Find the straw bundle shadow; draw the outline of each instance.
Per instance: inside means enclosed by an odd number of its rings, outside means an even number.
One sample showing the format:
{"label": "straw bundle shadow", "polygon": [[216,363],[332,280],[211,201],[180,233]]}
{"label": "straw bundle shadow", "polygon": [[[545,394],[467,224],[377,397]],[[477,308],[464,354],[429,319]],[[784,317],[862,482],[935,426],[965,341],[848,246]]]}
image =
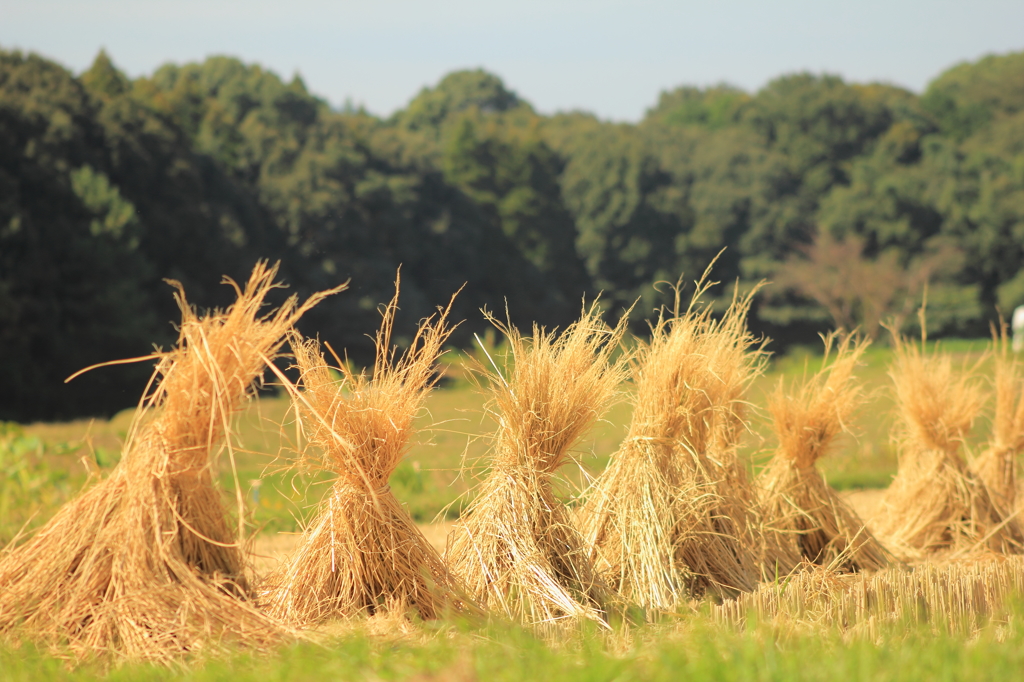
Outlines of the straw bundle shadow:
{"label": "straw bundle shadow", "polygon": [[399,358],[390,342],[398,299],[397,293],[383,313],[383,323],[376,337],[376,359],[372,376],[355,373],[341,362],[333,375],[316,341],[293,341],[294,353],[301,376],[301,391],[293,391],[294,406],[309,442],[322,451],[324,465],[338,477],[294,554],[281,569],[268,577],[260,598],[270,615],[303,625],[319,623],[331,617],[389,612],[401,615],[412,609],[422,618],[434,618],[462,606],[456,582],[439,556],[389,489],[388,480],[407,450],[414,420],[436,380],[436,361],[452,329],[447,324],[448,309],[422,323],[410,346]]}
{"label": "straw bundle shadow", "polygon": [[490,378],[492,396],[490,408],[499,426],[493,441],[492,469],[467,512],[450,533],[446,558],[471,595],[482,605],[527,624],[542,626],[584,618],[604,623],[607,592],[593,570],[588,553],[567,509],[556,498],[551,487],[554,474],[568,459],[571,448],[608,407],[625,375],[626,361],[611,362],[611,356],[625,331],[625,317],[614,330],[602,323],[597,306],[585,311],[581,319],[559,334],[534,326],[532,339],[525,339],[517,330],[491,320],[508,338],[505,374],[496,370]]}
{"label": "straw bundle shadow", "polygon": [[856,344],[849,336],[838,342],[834,358],[829,362],[835,334],[825,337],[825,349],[822,369],[797,388],[788,390],[781,379],[768,405],[779,448],[758,479],[761,511],[767,532],[776,533],[782,542],[792,542],[803,558],[813,563],[842,571],[877,570],[888,564],[885,551],[860,519],[827,483],[815,465],[846,427],[847,422],[863,401],[862,392],[854,381],[853,372],[868,344],[867,340]]}
{"label": "straw bundle shadow", "polygon": [[[661,315],[653,326],[650,342],[638,351],[634,364],[635,395],[633,416],[626,440],[588,492],[580,517],[581,528],[603,577],[627,599],[646,608],[671,609],[687,595],[698,595],[710,590],[724,592],[751,591],[760,575],[760,553],[765,549],[752,513],[756,495],[735,450],[746,427],[744,416],[746,391],[763,366],[762,357],[744,323],[754,291],[742,298],[735,298],[721,320],[713,318],[711,308],[698,303],[711,284],[704,275],[685,313],[680,311],[678,286],[674,313]],[[794,555],[786,558],[786,569],[800,561]],[[785,556],[786,548],[777,547],[773,554]]]}
{"label": "straw bundle shadow", "polygon": [[232,639],[256,647],[278,640],[287,630],[255,609],[243,571],[241,526],[236,538],[211,469],[218,448],[226,439],[230,449],[230,421],[300,315],[332,291],[314,295],[301,307],[293,296],[277,312],[260,317],[259,311],[273,284],[276,269],[258,263],[243,292],[234,284],[239,299],[229,309],[199,316],[186,302],[183,290],[175,283],[182,319],[177,347],[155,354],[159,359],[153,379],[156,386],[141,402],[125,443],[123,458],[111,475],[69,502],[31,540],[5,551],[0,560],[0,631],[16,638],[27,638],[79,656],[109,652],[122,657],[168,661],[179,655]]}
{"label": "straw bundle shadow", "polygon": [[957,372],[950,354],[938,352],[926,356],[923,348],[898,336],[895,340],[895,360],[890,372],[896,390],[899,444],[899,465],[897,475],[887,492],[871,526],[888,548],[905,560],[918,560],[932,554],[954,552],[958,555],[985,548],[996,551],[1019,551],[1022,539],[1020,525],[1012,518],[1003,518],[987,489],[968,469],[961,453],[963,442],[983,404],[975,370],[966,368]]}
{"label": "straw bundle shadow", "polygon": [[970,469],[986,487],[1002,515],[1007,516],[1017,511],[1018,456],[1024,451],[1024,372],[1017,357],[1012,353],[1004,326],[1001,335],[993,341],[997,351],[994,363],[995,410],[990,441],[987,448],[971,464]]}

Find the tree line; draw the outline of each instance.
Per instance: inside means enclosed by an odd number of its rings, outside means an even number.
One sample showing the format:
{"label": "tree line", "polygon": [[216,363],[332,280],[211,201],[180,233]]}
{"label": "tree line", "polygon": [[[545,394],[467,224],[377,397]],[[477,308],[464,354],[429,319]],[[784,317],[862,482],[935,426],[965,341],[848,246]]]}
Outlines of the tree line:
{"label": "tree line", "polygon": [[149,368],[128,366],[93,372],[65,386],[63,379],[85,365],[142,354],[174,340],[175,305],[165,279],[177,279],[199,307],[224,305],[231,297],[220,276],[244,277],[258,258],[280,261],[283,277],[300,296],[351,279],[351,289],[313,311],[303,327],[361,360],[400,265],[403,289],[400,334],[462,287],[454,315],[465,320],[453,341],[464,346],[484,325],[480,307],[508,315],[514,324],[564,325],[579,313],[582,297],[600,293],[610,316],[636,301],[637,330],[665,295],[658,282],[698,276],[721,251],[714,272],[720,298],[770,279],[751,316],[755,330],[784,344],[813,342],[817,332],[833,326],[858,327],[875,336],[884,320],[907,321],[927,288],[929,334],[984,335],[991,320],[1024,300],[1024,52],[959,65],[938,76],[921,96],[889,84],[849,84],[836,76],[800,73],[779,77],[754,94],[727,86],[666,90],[638,124],[612,123],[581,111],[542,115],[495,76],[481,70],[452,72],[387,119],[350,107],[338,111],[308,91],[304,83],[228,57],[159,68],[149,76],[129,80],[103,51],[80,76],[36,54],[0,53],[0,419],[30,420],[108,414],[135,402]]}

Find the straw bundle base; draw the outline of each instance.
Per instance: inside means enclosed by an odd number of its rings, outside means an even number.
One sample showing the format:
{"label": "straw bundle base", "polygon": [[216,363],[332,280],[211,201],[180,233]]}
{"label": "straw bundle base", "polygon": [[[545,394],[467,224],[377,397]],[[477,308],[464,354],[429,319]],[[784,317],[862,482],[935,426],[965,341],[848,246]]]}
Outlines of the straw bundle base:
{"label": "straw bundle base", "polygon": [[547,482],[538,481],[538,472],[522,467],[508,467],[490,474],[470,514],[456,524],[450,535],[446,558],[453,571],[462,581],[471,597],[483,607],[500,611],[509,618],[542,628],[586,619],[606,624],[607,589],[592,568],[582,536],[573,525],[568,511],[554,496]]}
{"label": "straw bundle base", "polygon": [[771,531],[783,542],[787,542],[808,562],[841,572],[876,571],[888,565],[887,553],[857,515],[828,484],[815,467],[802,468],[790,459],[780,457],[773,460],[761,479],[763,486],[761,504],[766,518],[773,519]]}
{"label": "straw bundle base", "polygon": [[664,475],[665,447],[650,439],[634,438],[624,446],[632,451],[612,460],[602,475],[602,482],[580,513],[580,524],[597,570],[604,582],[629,602],[647,609],[670,610],[686,599],[695,579],[687,566],[677,561],[676,553],[679,530],[674,512],[676,495],[675,488]]}
{"label": "straw bundle base", "polygon": [[1024,545],[1024,533],[1015,518],[1001,516],[985,487],[952,457],[942,452],[924,452],[901,464],[899,473],[887,492],[873,525],[877,534],[898,557],[908,561],[919,561],[935,554],[957,556],[988,550],[1001,553],[1020,553]]}
{"label": "straw bundle base", "polygon": [[324,622],[330,618],[388,614],[399,615],[414,613],[420,618],[433,619],[448,613],[467,610],[456,583],[438,554],[388,489],[372,492],[358,483],[338,482],[319,513],[315,526],[308,530],[301,546],[283,568],[268,577],[261,589],[261,601],[269,614],[285,621],[308,626]]}
{"label": "straw bundle base", "polygon": [[[0,557],[0,631],[16,638],[28,637],[52,648],[57,653],[68,649],[76,658],[93,652],[115,652],[127,658],[169,661],[182,654],[200,652],[230,641],[258,649],[282,640],[287,630],[261,613],[247,599],[248,589],[242,571],[243,559],[224,520],[224,509],[218,493],[211,486],[208,472],[187,472],[169,476],[123,468],[64,507],[34,538]],[[198,537],[190,528],[202,528],[205,538]]]}

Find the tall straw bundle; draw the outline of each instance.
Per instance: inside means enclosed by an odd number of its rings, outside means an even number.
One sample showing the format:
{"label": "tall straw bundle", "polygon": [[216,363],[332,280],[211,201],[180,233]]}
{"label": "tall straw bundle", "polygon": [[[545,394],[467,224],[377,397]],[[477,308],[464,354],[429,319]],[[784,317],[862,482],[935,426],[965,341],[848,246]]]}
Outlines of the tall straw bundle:
{"label": "tall straw bundle", "polygon": [[1024,372],[1017,357],[1011,352],[1005,326],[1000,336],[994,340],[997,352],[994,364],[995,409],[991,437],[988,447],[971,464],[971,470],[986,487],[1002,514],[1007,515],[1016,512],[1017,502],[1016,492],[1017,482],[1017,459],[1024,450]]}
{"label": "tall straw bundle", "polygon": [[333,616],[350,616],[388,611],[400,615],[413,608],[422,618],[433,618],[460,605],[455,582],[439,556],[389,489],[388,480],[406,452],[413,429],[413,421],[436,380],[436,361],[451,330],[446,321],[450,308],[422,323],[410,346],[399,358],[391,344],[392,327],[397,310],[398,290],[384,312],[382,325],[376,336],[376,359],[372,377],[356,373],[339,362],[340,379],[333,375],[316,341],[295,341],[294,346],[302,390],[293,393],[296,410],[310,443],[322,450],[325,466],[338,476],[296,552],[283,567],[268,578],[261,599],[269,613],[293,623],[314,624]]}
{"label": "tall straw bundle", "polygon": [[986,488],[968,469],[961,453],[963,442],[982,406],[982,396],[974,369],[954,370],[952,356],[939,352],[926,356],[923,348],[898,336],[895,340],[895,360],[890,372],[896,391],[900,454],[898,472],[883,501],[872,525],[879,538],[899,556],[911,560],[942,552],[964,553],[985,547],[997,551],[1017,551],[1021,545],[1021,529],[1013,518],[1003,518]]}
{"label": "tall straw bundle", "polygon": [[250,603],[239,537],[235,537],[211,470],[217,449],[230,435],[230,421],[300,315],[331,292],[316,294],[300,307],[294,296],[273,314],[258,316],[264,299],[273,287],[276,269],[259,263],[243,291],[234,285],[239,299],[229,309],[200,316],[187,304],[180,284],[176,297],[182,312],[179,342],[173,350],[156,354],[155,389],[143,398],[127,438],[122,460],[109,477],[66,504],[34,537],[0,556],[0,631],[17,638],[28,637],[59,649],[67,645],[77,655],[107,652],[126,657],[165,660],[202,649],[208,643],[233,638],[258,647],[274,640],[286,631]]}
{"label": "tall straw bundle", "polygon": [[[678,286],[674,312],[660,315],[653,327],[650,342],[636,354],[634,377],[636,385],[633,416],[626,440],[590,490],[580,518],[583,532],[605,579],[631,602],[650,608],[669,609],[690,592],[751,590],[760,575],[759,556],[764,546],[751,513],[756,496],[735,451],[745,428],[744,412],[746,391],[763,366],[762,357],[746,327],[746,317],[754,292],[735,300],[721,319],[713,318],[711,308],[698,303],[711,284],[705,273],[686,312],[680,312]],[[798,562],[797,556],[785,558],[786,569]],[[785,556],[785,547],[777,547],[773,556]]]}
{"label": "tall straw bundle", "polygon": [[516,329],[495,323],[507,337],[511,367],[490,377],[493,394],[491,408],[499,427],[494,437],[492,469],[468,511],[452,531],[446,556],[454,572],[464,581],[470,594],[482,605],[534,626],[585,618],[604,623],[607,592],[593,570],[586,548],[565,507],[554,497],[551,480],[581,436],[607,408],[625,374],[625,361],[611,363],[610,357],[624,333],[626,317],[612,330],[602,323],[596,305],[583,313],[582,318],[559,334],[534,326],[532,339],[525,339]]}
{"label": "tall straw bundle", "polygon": [[827,483],[815,465],[846,427],[846,423],[863,401],[861,390],[854,381],[853,372],[868,344],[867,340],[856,344],[848,335],[838,343],[834,358],[829,362],[835,334],[825,337],[825,349],[822,369],[796,389],[787,390],[782,379],[768,402],[773,428],[779,442],[779,448],[759,478],[759,493],[764,523],[784,540],[794,543],[803,558],[813,563],[841,570],[878,570],[887,564],[885,552],[860,519]]}

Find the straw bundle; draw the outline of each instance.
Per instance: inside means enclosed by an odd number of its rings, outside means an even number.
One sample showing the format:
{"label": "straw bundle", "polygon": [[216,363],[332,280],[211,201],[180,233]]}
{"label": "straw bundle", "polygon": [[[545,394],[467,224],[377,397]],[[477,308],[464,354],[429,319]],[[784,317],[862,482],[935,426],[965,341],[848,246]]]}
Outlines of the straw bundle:
{"label": "straw bundle", "polygon": [[813,563],[847,571],[876,570],[886,565],[885,552],[859,518],[827,483],[815,465],[845,428],[849,419],[862,402],[862,393],[854,381],[853,371],[869,342],[854,343],[849,336],[839,342],[833,360],[828,362],[836,335],[825,338],[825,350],[822,369],[795,390],[787,390],[782,379],[768,401],[779,448],[759,478],[759,493],[764,523],[784,541],[792,542],[803,558]]}
{"label": "straw bundle", "polygon": [[625,374],[625,362],[610,363],[610,357],[625,330],[625,317],[614,330],[601,323],[598,308],[593,307],[559,335],[534,326],[532,339],[524,339],[517,330],[495,323],[508,338],[507,377],[497,371],[490,378],[493,395],[490,407],[499,426],[494,438],[492,470],[481,486],[478,496],[451,533],[446,558],[478,603],[528,624],[541,625],[584,618],[604,623],[607,591],[596,576],[582,540],[564,506],[555,497],[550,479],[569,457],[570,449],[608,406]]}
{"label": "straw bundle", "polygon": [[890,373],[896,389],[900,455],[898,472],[883,501],[872,525],[880,539],[899,556],[909,560],[920,559],[930,554],[954,551],[959,554],[986,547],[996,551],[1017,551],[1021,545],[1021,529],[1013,518],[1003,518],[984,485],[968,470],[961,453],[963,441],[982,405],[982,396],[973,370],[955,371],[950,354],[939,352],[926,356],[922,348],[897,336],[895,342],[895,359]]}
{"label": "straw bundle", "polygon": [[179,284],[176,296],[183,315],[177,347],[159,354],[152,393],[144,397],[128,434],[121,462],[109,477],[65,505],[34,537],[0,556],[0,632],[33,639],[57,648],[67,646],[77,655],[106,652],[126,657],[165,660],[224,639],[235,639],[257,647],[273,641],[286,631],[255,609],[250,600],[240,543],[228,521],[222,494],[214,483],[211,467],[218,447],[230,436],[230,421],[300,315],[330,292],[315,295],[300,307],[293,296],[277,312],[260,318],[258,314],[277,270],[258,263],[243,293],[234,285],[239,299],[229,309],[200,316],[188,306]]}
{"label": "straw bundle", "polygon": [[355,373],[339,362],[340,379],[333,375],[316,341],[295,341],[294,348],[302,391],[294,393],[294,405],[310,443],[322,450],[324,466],[336,473],[338,478],[303,537],[299,548],[281,569],[268,578],[260,599],[273,616],[304,625],[321,622],[330,617],[387,612],[400,615],[413,608],[422,618],[433,618],[461,605],[456,594],[456,583],[438,555],[391,492],[387,482],[408,448],[414,419],[436,380],[435,364],[450,333],[446,310],[422,323],[410,347],[398,358],[390,340],[399,293],[394,298],[384,310],[382,325],[376,336],[376,359],[372,377]]}
{"label": "straw bundle", "polygon": [[[759,556],[764,547],[751,512],[756,496],[735,451],[744,429],[745,393],[764,364],[745,323],[753,293],[735,300],[721,319],[712,318],[710,307],[698,305],[709,285],[704,276],[686,312],[679,313],[679,289],[673,314],[662,314],[652,328],[651,341],[636,354],[634,412],[626,440],[588,493],[580,524],[604,578],[630,601],[648,608],[669,609],[689,593],[698,595],[708,590],[725,591],[751,590],[760,575]],[[786,558],[786,569],[799,561],[795,556]],[[780,546],[774,555],[786,554]]]}
{"label": "straw bundle", "polygon": [[985,486],[1002,514],[1006,515],[1016,512],[1017,458],[1024,449],[1024,375],[1020,362],[1010,349],[1005,327],[995,342],[997,353],[994,363],[995,408],[991,439],[985,451],[971,463],[971,470]]}

